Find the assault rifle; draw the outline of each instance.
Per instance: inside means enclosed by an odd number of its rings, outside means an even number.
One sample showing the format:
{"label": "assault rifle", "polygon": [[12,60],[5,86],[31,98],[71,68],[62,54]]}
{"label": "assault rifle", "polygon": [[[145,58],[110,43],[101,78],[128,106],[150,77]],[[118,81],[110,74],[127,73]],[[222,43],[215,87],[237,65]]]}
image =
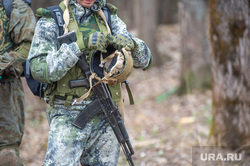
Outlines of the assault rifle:
{"label": "assault rifle", "polygon": [[[134,166],[133,159],[132,161],[132,156],[134,153],[130,140],[120,113],[117,106],[114,104],[109,91],[106,84],[102,83],[98,83],[100,84],[95,85],[92,89],[94,93],[94,100],[90,104],[86,106],[76,118],[73,122],[72,125],[73,125],[81,129],[83,129],[86,124],[96,115],[102,113],[105,115],[109,123],[113,130],[116,137],[122,148],[128,162],[130,166]],[[84,53],[79,59],[78,63],[79,67],[83,70],[87,78],[88,80],[91,74],[89,66],[87,62]],[[93,84],[94,84],[98,81],[97,80],[93,80]]]}

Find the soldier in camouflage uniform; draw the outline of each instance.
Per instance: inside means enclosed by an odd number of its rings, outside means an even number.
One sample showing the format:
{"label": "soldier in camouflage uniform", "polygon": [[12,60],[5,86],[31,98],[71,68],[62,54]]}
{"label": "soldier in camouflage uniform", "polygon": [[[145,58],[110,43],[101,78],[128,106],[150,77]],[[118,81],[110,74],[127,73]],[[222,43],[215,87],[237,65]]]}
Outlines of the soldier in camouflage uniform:
{"label": "soldier in camouflage uniform", "polygon": [[23,165],[19,156],[19,146],[21,142],[24,130],[24,93],[21,81],[20,76],[22,72],[22,62],[27,58],[32,38],[34,33],[36,20],[32,10],[27,3],[22,0],[14,0],[12,6],[12,11],[9,19],[6,14],[5,8],[4,8],[2,0],[0,0],[0,69],[0,136],[0,166],[6,166],[10,165],[12,166]]}
{"label": "soldier in camouflage uniform", "polygon": [[[84,166],[93,165],[113,166],[117,164],[120,150],[118,142],[111,128],[104,115],[96,115],[82,130],[75,127],[71,124],[78,114],[82,110],[92,101],[90,96],[94,93],[90,93],[89,97],[72,105],[73,100],[81,96],[89,90],[85,87],[81,87],[69,88],[69,80],[85,79],[85,75],[77,63],[80,55],[84,52],[89,63],[90,57],[95,50],[106,52],[107,45],[111,44],[117,49],[125,48],[132,53],[135,68],[147,69],[150,65],[152,60],[151,52],[144,42],[128,33],[124,22],[116,15],[117,8],[110,4],[106,4],[106,0],[64,0],[59,6],[63,9],[64,13],[69,12],[70,20],[64,31],[80,31],[82,42],[77,35],[77,41],[69,44],[64,43],[60,45],[57,39],[59,35],[59,29],[56,21],[50,16],[50,11],[45,9],[37,11],[37,15],[41,16],[36,26],[35,33],[28,58],[31,65],[31,72],[34,78],[39,81],[44,83],[48,83],[49,85],[45,92],[45,99],[51,107],[47,110],[50,127],[47,151],[44,162],[44,166],[53,165],[57,165],[78,166],[80,162]],[[112,35],[108,34],[107,29],[103,20],[96,12],[106,5],[111,13],[111,25]],[[114,103],[118,105],[121,100],[121,87],[119,83],[112,85],[108,85]],[[66,26],[67,21],[64,18]]]}

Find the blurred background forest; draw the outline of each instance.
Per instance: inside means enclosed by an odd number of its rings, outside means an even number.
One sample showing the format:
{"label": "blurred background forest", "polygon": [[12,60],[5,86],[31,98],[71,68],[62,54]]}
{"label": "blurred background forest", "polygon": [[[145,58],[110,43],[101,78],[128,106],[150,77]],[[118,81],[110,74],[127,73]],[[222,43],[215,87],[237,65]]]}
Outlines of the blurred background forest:
{"label": "blurred background forest", "polygon": [[[185,166],[192,165],[192,146],[221,146],[230,148],[230,150],[249,155],[250,135],[250,56],[250,15],[250,0],[229,1],[219,0],[106,0],[118,8],[118,15],[127,25],[128,30],[135,36],[144,40],[151,50],[154,60],[153,66],[149,70],[145,71],[135,69],[128,80],[135,100],[135,105],[129,105],[127,93],[124,86],[125,111],[125,122],[135,153],[133,157],[135,164],[139,166]],[[32,95],[23,80],[26,96],[26,118],[25,133],[21,147],[21,156],[26,166],[38,166],[42,164],[46,151],[49,126],[46,117],[45,111],[47,106],[43,101]],[[44,8],[61,3],[61,0],[31,0],[34,13],[39,6]],[[122,151],[118,165],[127,165]]]}

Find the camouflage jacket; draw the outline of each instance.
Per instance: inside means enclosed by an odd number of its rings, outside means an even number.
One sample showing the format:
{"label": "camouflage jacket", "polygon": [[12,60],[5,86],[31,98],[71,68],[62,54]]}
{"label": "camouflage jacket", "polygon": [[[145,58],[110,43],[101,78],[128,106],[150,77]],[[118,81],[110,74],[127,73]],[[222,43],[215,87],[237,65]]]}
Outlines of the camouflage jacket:
{"label": "camouflage jacket", "polygon": [[[8,34],[12,43],[12,47],[4,52],[5,53],[0,55],[0,74],[3,78],[0,81],[1,82],[0,89],[0,150],[6,146],[13,147],[20,145],[24,131],[24,94],[22,84],[20,77],[19,77],[22,71],[22,67],[21,63],[25,60],[28,55],[29,50],[31,41],[34,33],[36,20],[32,10],[23,0],[14,0],[13,3],[11,16],[9,20]],[[1,12],[0,23],[4,17],[7,18],[7,16]],[[0,24],[0,34],[2,34],[1,30],[3,30]],[[8,165],[13,165],[11,161]],[[0,44],[2,44],[2,40],[0,40]],[[13,162],[16,161],[12,159]],[[0,165],[2,164],[0,160]]]}
{"label": "camouflage jacket", "polygon": [[[12,43],[13,43],[12,47],[4,52],[0,57],[0,75],[4,75],[4,77],[9,76],[20,76],[22,72],[22,62],[27,58],[32,39],[34,33],[36,21],[34,14],[31,8],[22,0],[14,0],[13,3],[12,9],[11,16],[8,23],[8,34],[10,38]],[[5,17],[1,16],[1,20]],[[2,30],[0,27],[0,31]]]}
{"label": "camouflage jacket", "polygon": [[[77,54],[81,53],[79,49],[74,43],[68,44],[63,44],[59,49],[58,45],[57,36],[59,36],[59,32],[58,27],[54,19],[50,18],[42,17],[37,23],[32,45],[30,51],[28,58],[31,62],[32,59],[37,59],[41,65],[39,67],[35,66],[36,68],[35,78],[41,82],[48,83],[54,82],[59,80],[75,65],[78,60]],[[136,45],[136,49],[132,50],[132,56],[134,60],[134,68],[146,68],[149,64],[151,56],[151,53],[149,49],[143,41],[134,37],[132,38]],[[78,23],[82,23],[87,22],[93,15],[89,8],[85,8],[76,2],[76,0],[71,0],[69,3],[72,9]],[[131,36],[126,29],[125,23],[114,13],[111,16],[112,31],[113,35],[122,34],[129,36]],[[97,0],[93,8],[100,8],[106,5],[106,0]],[[60,66],[63,64],[64,68]],[[31,68],[32,71],[32,65]]]}

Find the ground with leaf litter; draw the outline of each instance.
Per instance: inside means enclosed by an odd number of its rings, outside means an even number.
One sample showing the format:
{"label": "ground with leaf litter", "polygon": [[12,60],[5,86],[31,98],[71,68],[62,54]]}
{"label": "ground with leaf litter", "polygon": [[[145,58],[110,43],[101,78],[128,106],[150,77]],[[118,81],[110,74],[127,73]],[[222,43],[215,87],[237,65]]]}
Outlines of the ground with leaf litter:
{"label": "ground with leaf litter", "polygon": [[[179,83],[180,63],[181,59],[180,50],[180,37],[178,25],[172,25],[170,26],[160,26],[157,37],[158,47],[163,63],[162,67],[153,67],[147,71],[135,70],[129,79],[130,85],[135,101],[135,105],[129,105],[129,101],[125,87],[123,87],[125,103],[125,122],[135,153],[132,157],[136,166],[187,166],[192,165],[192,146],[205,145],[208,137],[209,127],[211,120],[211,91],[199,92],[182,96],[178,96],[176,93]],[[25,132],[21,146],[21,157],[25,165],[30,166],[41,166],[46,152],[49,126],[45,115],[46,104],[39,104],[43,101],[31,95],[29,91],[25,88],[26,94],[26,119]],[[121,151],[119,166],[128,165],[122,151]]]}

